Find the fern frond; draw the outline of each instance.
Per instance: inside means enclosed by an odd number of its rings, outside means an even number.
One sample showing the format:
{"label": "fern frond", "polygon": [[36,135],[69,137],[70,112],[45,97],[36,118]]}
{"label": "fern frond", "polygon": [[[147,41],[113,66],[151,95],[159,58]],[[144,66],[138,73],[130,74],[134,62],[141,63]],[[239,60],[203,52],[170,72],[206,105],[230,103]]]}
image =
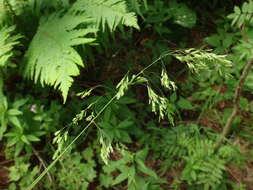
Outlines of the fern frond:
{"label": "fern frond", "polygon": [[79,75],[79,70],[78,66],[84,66],[82,60],[80,56],[73,47],[74,46],[82,44],[87,44],[92,42],[96,39],[85,37],[88,33],[94,33],[96,30],[88,28],[84,29],[76,29],[77,25],[88,23],[92,20],[85,16],[79,15],[65,14],[63,17],[59,11],[58,13],[54,13],[47,17],[42,18],[36,34],[33,39],[25,56],[26,60],[25,72],[25,76],[32,79],[36,82],[39,80],[42,85],[46,84],[55,88],[58,88],[62,93],[63,98],[65,103],[67,97],[68,91],[73,82],[73,76]]}
{"label": "fern frond", "polygon": [[97,29],[101,26],[103,31],[104,31],[106,26],[107,24],[109,28],[112,32],[119,25],[123,25],[136,28],[136,29],[140,29],[137,23],[137,19],[135,13],[127,11],[127,3],[123,0],[79,0],[73,5],[72,10],[74,12],[85,12],[85,13],[93,18],[95,18],[95,24]]}
{"label": "fern frond", "polygon": [[15,27],[13,26],[9,27],[5,27],[1,29],[0,30],[0,67],[6,66],[8,62],[9,59],[13,54],[12,50],[15,45],[19,43],[18,40],[22,37],[19,35],[12,35],[12,34],[15,29]]}

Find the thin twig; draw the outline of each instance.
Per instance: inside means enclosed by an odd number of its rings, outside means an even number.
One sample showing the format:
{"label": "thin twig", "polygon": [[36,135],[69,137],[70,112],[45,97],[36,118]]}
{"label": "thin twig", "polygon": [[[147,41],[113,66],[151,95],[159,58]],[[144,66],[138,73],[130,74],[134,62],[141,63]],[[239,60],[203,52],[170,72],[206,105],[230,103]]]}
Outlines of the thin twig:
{"label": "thin twig", "polygon": [[233,106],[233,110],[229,117],[228,118],[226,122],[225,126],[222,131],[220,135],[217,140],[215,148],[217,148],[220,146],[224,139],[229,133],[233,122],[239,109],[239,105],[241,90],[245,80],[247,77],[250,71],[253,64],[253,59],[250,59],[247,64],[246,64],[240,77],[238,85],[237,85],[234,93]]}
{"label": "thin twig", "polygon": [[13,159],[9,160],[7,160],[0,162],[0,165],[5,165],[10,163],[13,162]]}
{"label": "thin twig", "polygon": [[[47,169],[46,163],[44,161],[40,156],[38,152],[33,148],[33,151],[35,155],[41,163],[45,170],[46,169]],[[47,172],[48,179],[49,179],[51,183],[53,183],[53,179],[49,172]]]}

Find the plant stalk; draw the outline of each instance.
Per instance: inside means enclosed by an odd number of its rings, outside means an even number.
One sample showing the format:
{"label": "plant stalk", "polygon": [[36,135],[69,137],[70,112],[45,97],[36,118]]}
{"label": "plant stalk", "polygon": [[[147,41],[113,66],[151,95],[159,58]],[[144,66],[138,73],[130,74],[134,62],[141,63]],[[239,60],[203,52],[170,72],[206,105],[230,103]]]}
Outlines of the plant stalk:
{"label": "plant stalk", "polygon": [[233,106],[233,110],[229,117],[228,118],[224,127],[221,133],[216,142],[215,149],[217,149],[222,143],[224,139],[229,133],[231,129],[232,125],[232,123],[234,120],[238,112],[240,104],[239,105],[241,90],[243,85],[252,67],[253,63],[253,58],[249,60],[245,66],[244,65],[243,71],[240,77],[238,85],[237,85],[234,93]]}

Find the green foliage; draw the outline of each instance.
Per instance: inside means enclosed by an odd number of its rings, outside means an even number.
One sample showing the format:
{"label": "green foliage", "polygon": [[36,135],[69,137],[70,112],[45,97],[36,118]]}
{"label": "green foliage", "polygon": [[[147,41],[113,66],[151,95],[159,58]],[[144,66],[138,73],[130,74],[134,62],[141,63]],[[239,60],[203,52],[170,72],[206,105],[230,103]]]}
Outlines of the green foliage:
{"label": "green foliage", "polygon": [[18,109],[26,103],[26,100],[24,99],[18,100],[13,103],[11,107],[10,104],[8,109],[8,103],[5,97],[2,97],[3,105],[1,115],[1,128],[0,138],[1,140],[4,133],[7,129],[7,125],[11,125],[10,124],[14,127],[19,128],[21,131],[22,129],[22,127],[19,118],[20,115],[22,115],[22,111],[21,111]]}
{"label": "green foliage", "polygon": [[[191,28],[195,26],[197,19],[196,12],[191,9],[186,3],[182,3],[175,0],[168,2],[162,0],[148,1],[144,1],[143,3],[139,3],[142,5],[141,8],[138,8],[138,5],[135,4],[136,0],[134,2],[134,4],[131,0],[130,3],[131,7],[134,7],[138,14],[142,16],[147,24],[146,23],[146,27],[152,27],[152,29],[156,32],[161,35],[164,35],[172,33],[171,29],[166,25],[170,20],[172,24],[173,23],[186,28]],[[138,10],[141,9],[142,11]]]}
{"label": "green foliage", "polygon": [[95,24],[96,28],[97,28],[101,27],[104,32],[106,26],[108,26],[110,30],[110,31],[114,31],[118,25],[123,25],[136,28],[136,29],[140,29],[137,23],[137,19],[134,12],[128,12],[126,1],[122,0],[79,0],[72,6],[73,11],[82,12],[86,13],[85,14],[90,16],[95,19]]}
{"label": "green foliage", "polygon": [[[247,1],[242,4],[241,9],[238,5],[234,7],[234,12],[226,17],[231,21],[231,24],[225,21],[219,23],[225,26],[219,26],[218,33],[206,38],[206,42],[211,45],[215,47],[218,52],[222,53],[229,52],[229,58],[235,63],[233,67],[237,67],[233,71],[237,76],[239,76],[245,62],[252,57],[252,34],[251,30],[252,26],[252,21],[253,1]],[[252,89],[252,72],[247,78],[245,84],[249,89]]]}
{"label": "green foliage", "polygon": [[5,20],[6,10],[4,0],[1,0],[0,3],[0,24],[3,24],[1,23]]}
{"label": "green foliage", "polygon": [[6,144],[7,147],[15,146],[15,156],[18,156],[24,148],[29,152],[32,148],[32,142],[36,142],[40,141],[40,137],[46,134],[47,132],[55,130],[58,126],[60,122],[57,119],[57,114],[54,112],[60,112],[59,107],[56,103],[52,102],[52,104],[46,108],[42,105],[36,104],[34,100],[22,99],[18,99],[12,103],[14,104],[9,105],[9,109],[3,113],[5,116],[4,121],[9,127],[8,131],[4,135],[4,137],[8,137]]}
{"label": "green foliage", "polygon": [[179,107],[179,108],[187,110],[192,110],[193,108],[192,104],[191,103],[191,102],[184,98],[180,97],[180,98],[177,103],[177,104]]}
{"label": "green foliage", "polygon": [[15,27],[13,26],[9,27],[5,27],[1,28],[0,33],[1,38],[0,43],[0,48],[1,46],[0,53],[0,67],[8,66],[8,62],[11,56],[13,56],[13,47],[19,43],[18,40],[22,37],[19,35],[13,35],[11,34],[15,31]]}
{"label": "green foliage", "polygon": [[117,123],[117,122],[116,118],[112,117],[111,120],[111,121],[106,120],[98,123],[98,127],[99,125],[102,129],[101,128],[101,133],[104,133],[108,139],[109,138],[112,142],[115,138],[116,141],[121,141],[127,143],[131,143],[131,139],[128,133],[127,132],[133,124],[133,122],[127,120]]}
{"label": "green foliage", "polygon": [[[215,1],[208,2],[151,0],[75,0],[0,0],[0,139],[4,147],[6,161],[0,163],[9,173],[9,189],[53,189],[85,189],[151,190],[180,189],[208,190],[229,189],[250,189],[250,184],[245,180],[251,177],[244,172],[245,179],[238,179],[234,182],[234,171],[236,177],[243,174],[239,165],[251,162],[252,122],[252,76],[247,79],[240,98],[240,111],[233,123],[231,133],[221,146],[217,148],[216,140],[225,123],[233,105],[233,92],[246,60],[251,59],[253,38],[252,27],[252,1],[243,2],[242,7],[235,6],[234,13],[217,21],[217,33],[201,40],[215,28],[210,22],[221,14],[220,4]],[[63,97],[63,104],[53,89],[59,90]],[[22,76],[42,85],[34,85],[31,81],[23,80]],[[215,50],[204,48],[206,43]],[[227,12],[233,3],[227,3]],[[232,19],[232,25],[227,22]]]}
{"label": "green foliage", "polygon": [[225,169],[225,160],[221,159],[219,156],[214,154],[214,144],[213,142],[206,139],[202,140],[198,140],[192,145],[188,147],[189,155],[185,158],[186,162],[186,165],[183,171],[182,178],[184,180],[186,180],[189,185],[195,184],[196,185],[201,185],[205,188],[202,189],[211,189],[209,188],[215,189],[219,186],[222,181],[223,177],[223,172]]}
{"label": "green foliage", "polygon": [[[111,31],[114,31],[117,25],[123,24],[121,25],[132,26],[138,29],[137,21],[134,13],[127,12],[126,3],[123,1],[117,1],[117,2],[105,0],[100,0],[96,2],[92,1],[77,1],[66,13],[58,12],[52,13],[51,15],[42,17],[37,31],[30,45],[25,57],[26,66],[25,67],[25,76],[32,78],[35,82],[39,81],[42,85],[46,84],[59,89],[62,93],[64,104],[66,101],[68,92],[73,82],[73,76],[79,75],[79,70],[78,66],[84,66],[81,56],[76,51],[73,47],[82,44],[90,44],[96,39],[89,37],[85,37],[91,33],[95,33],[98,30],[91,26],[95,24],[97,29],[101,25],[103,31],[107,23]],[[81,25],[83,26],[80,28],[76,28]]]}
{"label": "green foliage", "polygon": [[250,0],[248,1],[243,3],[242,7],[241,8],[237,6],[234,7],[234,13],[233,13],[229,15],[228,16],[229,19],[232,19],[232,25],[235,25],[240,28],[241,27],[246,24],[248,24],[252,25],[253,21],[252,15],[253,13],[253,2]]}
{"label": "green foliage", "polygon": [[229,52],[231,47],[232,46],[239,40],[238,37],[240,34],[240,33],[233,31],[231,31],[231,27],[229,22],[223,20],[219,20],[216,22],[218,26],[217,30],[217,34],[212,34],[212,35],[205,38],[205,42],[215,48],[215,50],[214,48],[215,53],[220,53],[220,54]]}
{"label": "green foliage", "polygon": [[223,183],[225,169],[225,163],[238,159],[239,161],[241,158],[236,156],[238,153],[235,147],[227,145],[228,146],[221,147],[218,153],[216,153],[214,148],[215,142],[211,137],[201,134],[198,126],[191,124],[193,125],[187,126],[178,126],[171,130],[165,130],[167,129],[160,130],[158,134],[160,134],[162,138],[156,140],[160,142],[158,146],[154,148],[160,155],[166,159],[165,164],[167,165],[161,170],[163,171],[171,167],[172,168],[177,167],[178,164],[183,167],[182,173],[181,180],[185,180],[190,187],[198,187],[201,189],[217,189],[221,183]]}
{"label": "green foliage", "polygon": [[78,66],[84,66],[82,60],[80,56],[73,48],[73,46],[84,44],[88,44],[94,41],[94,38],[83,37],[86,35],[95,31],[89,28],[83,29],[75,29],[78,25],[86,23],[90,21],[86,16],[79,15],[79,16],[68,14],[61,16],[61,13],[53,13],[53,14],[41,20],[38,30],[33,39],[26,54],[26,62],[25,75],[30,78],[34,79],[35,83],[39,80],[41,84],[45,84],[59,88],[63,96],[64,102],[66,102],[68,91],[73,82],[72,76],[76,76],[79,75],[79,71]]}
{"label": "green foliage", "polygon": [[17,115],[21,112],[15,109],[11,110],[8,110],[8,104],[7,99],[4,95],[4,86],[5,74],[7,66],[12,66],[12,64],[10,64],[10,59],[13,55],[14,54],[13,49],[15,45],[19,44],[18,40],[22,37],[19,35],[13,35],[15,28],[14,26],[10,27],[1,27],[0,32],[0,139],[1,141],[3,135],[7,128],[7,125],[10,119],[14,124],[16,122],[13,120],[17,120],[15,115]]}
{"label": "green foliage", "polygon": [[[74,189],[87,190],[88,188],[89,183],[93,181],[97,174],[96,173],[95,168],[96,164],[94,160],[93,159],[93,150],[90,148],[86,148],[81,154],[77,152],[73,153],[68,153],[62,158],[60,162],[61,166],[57,171],[56,175],[56,179],[59,183],[59,187],[64,190]],[[85,162],[82,162],[84,158]]]}
{"label": "green foliage", "polygon": [[[123,157],[120,159],[115,161],[111,161],[108,165],[104,166],[103,169],[104,174],[102,173],[100,177],[101,181],[101,185],[106,187],[106,188],[117,185],[123,182],[123,181],[127,181],[127,189],[131,190],[135,190],[139,189],[143,190],[159,188],[155,183],[161,183],[162,181],[158,179],[158,177],[155,172],[147,167],[144,163],[148,152],[147,148],[144,149],[139,151],[135,153],[134,154],[126,150],[122,149],[118,149],[118,152],[115,152],[115,154],[120,154],[119,157]],[[138,171],[148,176],[150,176],[145,178],[141,177],[138,175]],[[110,175],[115,171],[119,171],[118,172],[117,176]]]}
{"label": "green foliage", "polygon": [[[15,164],[9,168],[8,169],[9,173],[10,172],[9,176],[10,180],[10,182],[12,182],[9,187],[8,190],[14,190],[18,189],[25,190],[28,185],[32,182],[39,171],[38,167],[35,167],[31,170],[29,170],[31,164],[28,161],[26,157],[19,157],[15,159]],[[18,182],[18,184],[15,183]]]}
{"label": "green foliage", "polygon": [[12,109],[8,108],[8,103],[7,99],[4,95],[4,86],[5,74],[7,66],[11,66],[10,61],[10,59],[14,53],[13,52],[13,47],[19,43],[18,40],[22,37],[19,35],[12,35],[13,32],[15,28],[14,26],[11,27],[5,27],[1,28],[0,33],[1,38],[0,41],[0,140],[2,140],[3,135],[7,129],[7,125],[11,122],[15,125],[19,125],[18,118],[17,120],[17,115],[20,115],[21,113],[18,109],[18,105],[16,104],[17,106],[14,105]]}
{"label": "green foliage", "polygon": [[176,1],[172,1],[170,5],[170,9],[169,10],[171,15],[174,20],[175,23],[184,27],[189,28],[193,28],[191,27],[195,26],[197,18],[196,13],[192,10],[185,4],[183,3],[179,3]]}

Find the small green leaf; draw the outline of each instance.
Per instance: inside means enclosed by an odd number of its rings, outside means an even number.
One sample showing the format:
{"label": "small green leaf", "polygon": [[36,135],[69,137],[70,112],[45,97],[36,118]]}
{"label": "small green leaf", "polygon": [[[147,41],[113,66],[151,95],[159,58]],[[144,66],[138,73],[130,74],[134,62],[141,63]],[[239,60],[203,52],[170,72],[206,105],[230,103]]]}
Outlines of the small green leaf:
{"label": "small green leaf", "polygon": [[197,17],[196,13],[185,4],[183,3],[176,4],[178,3],[174,4],[173,5],[171,13],[173,15],[174,21],[177,24],[187,28],[192,28],[196,23]]}
{"label": "small green leaf", "polygon": [[12,166],[8,169],[10,173],[9,177],[11,181],[18,181],[19,180],[21,176],[20,172],[19,172],[17,167],[16,166]]}
{"label": "small green leaf", "polygon": [[116,177],[116,178],[113,182],[112,184],[113,186],[118,184],[122,182],[128,178],[128,173],[126,172],[124,172],[122,173]]}
{"label": "small green leaf", "polygon": [[121,140],[123,142],[129,143],[133,142],[132,141],[129,135],[126,131],[122,131],[122,129],[119,134],[119,138],[118,136],[119,140]]}
{"label": "small green leaf", "polygon": [[242,11],[243,13],[247,13],[248,11],[248,3],[246,2],[244,2],[242,6]]}
{"label": "small green leaf", "polygon": [[20,115],[24,114],[20,111],[16,109],[9,109],[7,113],[9,114],[7,115],[14,116]]}
{"label": "small green leaf", "polygon": [[7,145],[5,146],[9,147],[12,146],[18,142],[19,140],[19,138],[17,137],[12,137],[14,138],[9,138],[7,142]]}
{"label": "small green leaf", "polygon": [[104,128],[112,128],[111,124],[109,122],[101,121],[103,122],[99,122],[98,125]]}
{"label": "small green leaf", "polygon": [[25,135],[22,135],[21,138],[22,141],[27,144],[31,144],[30,143]]}
{"label": "small green leaf", "polygon": [[206,42],[210,45],[214,47],[217,47],[221,45],[221,40],[220,35],[216,34],[213,35],[205,38],[205,42]]}
{"label": "small green leaf", "polygon": [[13,132],[9,132],[7,133],[3,136],[9,137],[13,137],[18,135],[18,134]]}
{"label": "small green leaf", "polygon": [[112,111],[111,107],[107,107],[104,112],[104,120],[105,122],[109,122],[111,117]]}
{"label": "small green leaf", "polygon": [[19,120],[16,116],[10,116],[9,119],[10,122],[15,126],[21,129],[22,128],[21,124]]}
{"label": "small green leaf", "polygon": [[194,170],[191,172],[191,176],[194,181],[197,179],[197,176]]}
{"label": "small green leaf", "polygon": [[25,104],[28,100],[28,98],[24,98],[26,99],[20,99],[15,101],[12,106],[13,106],[13,108],[17,109]]}
{"label": "small green leaf", "polygon": [[193,107],[190,101],[184,98],[180,97],[179,101],[177,102],[178,106],[182,109],[188,110],[192,110],[193,108]]}
{"label": "small green leaf", "polygon": [[93,149],[90,147],[87,148],[83,151],[83,155],[86,161],[87,159],[88,163],[90,161],[92,161],[93,154],[94,156]]}
{"label": "small green leaf", "polygon": [[237,14],[241,14],[241,11],[239,7],[237,6],[234,7],[234,12]]}
{"label": "small green leaf", "polygon": [[175,92],[170,96],[170,100],[173,104],[175,102],[177,98],[177,94]]}
{"label": "small green leaf", "polygon": [[138,159],[136,161],[138,165],[138,169],[145,174],[146,174],[155,178],[158,178],[157,174],[152,170],[147,167],[146,166],[142,160]]}
{"label": "small green leaf", "polygon": [[131,127],[133,124],[133,122],[131,121],[125,120],[120,123],[119,124],[117,127],[118,128],[124,129],[125,128]]}
{"label": "small green leaf", "polygon": [[24,143],[21,141],[20,141],[16,144],[15,149],[15,156],[18,156],[24,147]]}
{"label": "small green leaf", "polygon": [[138,151],[138,153],[137,151],[135,155],[136,159],[145,160],[148,154],[149,150],[147,146],[143,149],[141,150]]}
{"label": "small green leaf", "polygon": [[15,183],[11,183],[8,187],[8,190],[16,190],[17,188]]}
{"label": "small green leaf", "polygon": [[39,141],[41,140],[37,137],[33,135],[26,135],[27,139],[30,141],[35,141],[33,142]]}

